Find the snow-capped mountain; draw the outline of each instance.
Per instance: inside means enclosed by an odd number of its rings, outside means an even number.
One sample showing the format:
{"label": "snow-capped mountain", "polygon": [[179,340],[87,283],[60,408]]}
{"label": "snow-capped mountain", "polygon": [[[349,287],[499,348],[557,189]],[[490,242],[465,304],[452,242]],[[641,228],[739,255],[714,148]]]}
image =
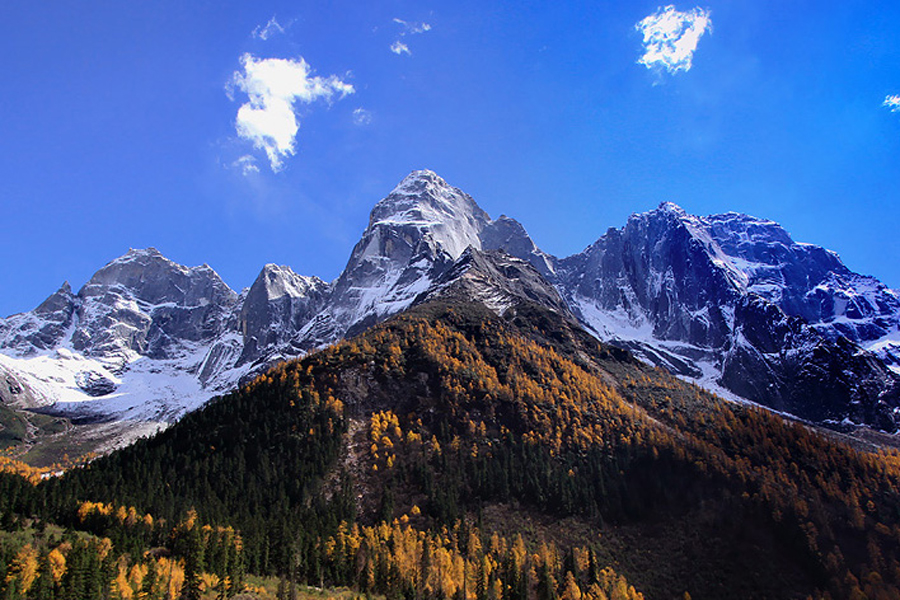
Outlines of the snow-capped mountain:
{"label": "snow-capped mountain", "polygon": [[842,336],[879,355],[882,360],[900,373],[900,295],[873,277],[856,274],[849,270],[835,253],[815,245],[794,242],[783,228],[774,222],[735,213],[727,213],[704,218],[705,227],[733,265],[747,276],[747,292],[756,294],[777,305],[789,315],[801,317],[829,339],[835,340]]}
{"label": "snow-capped mountain", "polygon": [[873,279],[851,273],[833,253],[815,246],[795,243],[778,224],[734,213],[704,217],[692,216],[673,204],[664,203],[654,211],[633,215],[622,229],[612,229],[583,252],[559,261],[555,282],[580,320],[600,337],[631,349],[640,357],[719,391],[815,421],[853,421],[892,430],[896,425],[895,407],[900,404],[900,380],[878,357],[863,350],[867,345],[893,360],[887,340],[895,339],[900,314],[895,293]]}
{"label": "snow-capped mountain", "polygon": [[541,298],[561,312],[566,310],[557,292],[528,264],[498,250],[504,244],[521,253],[526,261],[550,263],[516,223],[504,217],[493,223],[471,198],[430,171],[415,171],[373,208],[368,226],[339,278],[329,284],[315,277],[301,276],[286,266],[266,265],[250,288],[237,295],[209,266],[185,267],[168,260],[154,249],[132,250],[100,269],[76,295],[65,285],[34,310],[0,320],[0,370],[8,385],[0,390],[0,398],[8,404],[68,416],[81,423],[106,423],[101,435],[116,445],[167,423],[274,364],[355,333],[411,306],[415,301],[460,291],[455,279],[466,280],[465,288],[499,312],[527,298]]}
{"label": "snow-capped mountain", "polygon": [[315,344],[326,343],[355,332],[386,317],[406,309],[419,294],[426,291],[439,276],[470,246],[481,248],[479,233],[490,220],[468,195],[450,186],[434,173],[426,171],[416,171],[406,178],[385,198],[376,204],[371,212],[369,224],[353,251],[343,272],[334,283],[329,305],[302,334]]}
{"label": "snow-capped mountain", "polygon": [[430,171],[414,171],[372,209],[369,223],[340,276],[331,283],[295,273],[289,266],[266,265],[250,288],[237,295],[209,266],[185,267],[171,262],[154,249],[132,250],[100,269],[76,295],[66,283],[36,309],[0,321],[0,398],[9,405],[60,413],[80,422],[104,422],[113,445],[172,421],[273,364],[356,333],[417,303],[444,296],[479,301],[500,314],[524,301],[538,303],[565,318],[576,318],[599,338],[630,349],[640,357],[737,399],[743,398],[816,421],[849,421],[895,430],[900,380],[886,365],[900,370],[900,298],[876,279],[851,273],[834,253],[812,245],[795,243],[777,223],[733,213],[696,218],[671,203],[632,217],[622,229],[611,229],[581,253],[560,260],[540,250],[519,223],[503,215],[494,221],[471,198]]}
{"label": "snow-capped mountain", "polygon": [[146,250],[133,250],[97,271],[78,293],[77,320],[71,340],[74,349],[90,356],[115,357],[127,361],[138,355],[161,359],[182,357],[187,344],[208,344],[219,334],[237,299],[236,295],[208,265],[190,268],[179,265],[165,258],[154,247]]}
{"label": "snow-capped mountain", "polygon": [[100,269],[75,295],[66,283],[34,311],[12,316],[0,322],[0,365],[10,385],[0,389],[0,396],[5,403],[22,408],[39,408],[72,417],[75,421],[105,423],[98,436],[116,443],[124,430],[132,436],[147,433],[201,405],[213,395],[204,389],[196,377],[196,367],[227,324],[239,298],[208,265],[187,268],[168,260],[153,248],[144,250],[132,250]]}
{"label": "snow-capped mountain", "polygon": [[[484,257],[481,251],[504,250],[509,255],[530,263],[540,270],[542,265],[552,270],[552,258],[539,251],[518,223],[505,217],[492,221],[469,195],[450,185],[432,171],[422,170],[411,173],[385,198],[376,204],[371,213],[369,224],[356,245],[344,270],[333,284],[323,309],[293,339],[296,348],[306,349],[356,334],[369,326],[406,309],[418,299],[435,296],[436,290],[448,287],[448,273],[463,274],[459,261],[470,265],[473,259],[465,253],[471,250]],[[494,257],[479,260],[481,265],[501,259]]]}

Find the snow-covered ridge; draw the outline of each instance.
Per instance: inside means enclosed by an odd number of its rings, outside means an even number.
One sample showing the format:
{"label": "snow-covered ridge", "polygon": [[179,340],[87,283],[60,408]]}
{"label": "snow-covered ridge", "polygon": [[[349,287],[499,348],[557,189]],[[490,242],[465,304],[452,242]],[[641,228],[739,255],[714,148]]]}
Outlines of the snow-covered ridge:
{"label": "snow-covered ridge", "polygon": [[[877,280],[850,272],[835,254],[817,246],[794,242],[778,223],[736,213],[694,217],[672,202],[630,217],[624,228],[612,229],[580,253],[560,260],[540,250],[518,222],[503,215],[494,221],[470,197],[429,170],[413,171],[371,210],[370,220],[340,276],[333,283],[295,273],[289,266],[266,264],[252,286],[238,295],[207,265],[188,267],[170,261],[154,248],[133,249],[102,267],[76,295],[66,283],[35,310],[0,320],[0,377],[15,383],[0,387],[1,400],[16,407],[45,407],[81,419],[106,419],[122,424],[120,444],[152,425],[162,426],[273,364],[356,333],[427,298],[447,293],[481,302],[501,313],[525,297],[561,314],[573,314],[599,338],[629,348],[640,357],[723,393],[766,403],[781,410],[796,410],[794,394],[809,394],[810,389],[786,386],[785,375],[811,366],[826,371],[843,360],[838,377],[816,393],[832,399],[833,409],[858,422],[886,422],[872,394],[884,396],[879,402],[893,402],[893,383],[884,365],[900,371],[900,297]],[[852,387],[867,412],[840,404]]]}

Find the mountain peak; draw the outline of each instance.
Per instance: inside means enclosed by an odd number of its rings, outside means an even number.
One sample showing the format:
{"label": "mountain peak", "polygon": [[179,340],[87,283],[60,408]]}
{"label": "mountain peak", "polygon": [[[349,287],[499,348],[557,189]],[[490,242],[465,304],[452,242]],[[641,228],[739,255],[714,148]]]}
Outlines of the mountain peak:
{"label": "mountain peak", "polygon": [[681,207],[673,202],[667,201],[663,201],[658,205],[657,211],[672,213],[678,215],[687,215],[686,211]]}
{"label": "mountain peak", "polygon": [[654,209],[642,212],[635,212],[629,216],[628,222],[645,223],[657,222],[662,223],[673,221],[687,224],[694,223],[698,223],[700,219],[684,210],[681,206],[669,201],[663,201]]}
{"label": "mountain peak", "polygon": [[370,215],[370,227],[380,223],[391,225],[396,224],[406,224],[422,226],[429,226],[451,222],[460,219],[475,220],[485,222],[490,220],[488,214],[479,207],[469,195],[450,185],[442,178],[431,170],[416,170],[403,179],[387,196],[376,204]]}
{"label": "mountain peak", "polygon": [[321,291],[327,284],[317,277],[302,276],[293,271],[289,266],[268,263],[263,268],[251,289],[251,294],[258,288],[265,291],[266,296],[269,300],[281,297],[286,295],[292,297],[305,297],[314,291]]}
{"label": "mountain peak", "polygon": [[197,304],[221,301],[230,304],[237,296],[224,282],[216,272],[206,265],[199,267],[189,267],[176,263],[162,255],[155,247],[145,249],[131,249],[124,255],[111,261],[95,273],[78,294],[81,298],[103,296],[114,289],[130,298],[152,304],[172,302],[179,305],[192,306]]}
{"label": "mountain peak", "polygon": [[404,231],[400,236],[404,244],[414,246],[418,240],[428,238],[430,244],[447,252],[454,261],[469,245],[481,246],[477,235],[490,220],[488,214],[480,208],[470,196],[459,189],[451,186],[443,179],[430,170],[418,170],[412,172],[372,209],[366,237],[380,229]]}
{"label": "mountain peak", "polygon": [[402,180],[392,191],[390,195],[398,194],[417,195],[429,187],[450,187],[444,179],[439,176],[433,171],[426,169],[422,169],[413,171]]}
{"label": "mountain peak", "polygon": [[173,269],[187,271],[187,267],[178,264],[165,257],[159,250],[154,247],[143,248],[131,248],[124,254],[112,260],[97,272],[94,276],[106,272],[118,272],[123,269],[144,268],[154,265],[158,268]]}
{"label": "mountain peak", "polygon": [[127,258],[133,259],[145,257],[160,258],[165,258],[159,250],[152,246],[145,248],[129,248],[128,252],[120,258],[124,259]]}

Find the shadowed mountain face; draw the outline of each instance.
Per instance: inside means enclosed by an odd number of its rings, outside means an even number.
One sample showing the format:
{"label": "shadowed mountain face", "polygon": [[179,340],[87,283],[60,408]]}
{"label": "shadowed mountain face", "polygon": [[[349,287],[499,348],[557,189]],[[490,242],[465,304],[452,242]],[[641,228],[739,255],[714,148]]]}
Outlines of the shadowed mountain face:
{"label": "shadowed mountain face", "polygon": [[623,228],[610,230],[581,253],[560,260],[539,250],[520,223],[505,216],[492,220],[471,198],[430,171],[415,171],[373,208],[370,220],[339,278],[330,283],[296,273],[288,266],[266,265],[250,288],[236,295],[209,266],[185,267],[169,261],[153,249],[131,251],[98,271],[76,295],[65,285],[34,310],[0,321],[0,364],[22,392],[0,391],[4,401],[20,406],[49,406],[61,414],[131,423],[168,422],[278,362],[357,333],[420,302],[446,296],[481,303],[500,315],[527,301],[541,305],[564,319],[577,320],[597,337],[631,350],[639,357],[710,388],[818,422],[859,422],[893,432],[900,398],[898,378],[891,368],[900,368],[900,302],[896,293],[873,278],[851,273],[835,254],[816,246],[795,243],[778,224],[735,213],[696,218],[671,203],[631,217]]}
{"label": "shadowed mountain face", "polygon": [[833,253],[815,246],[794,243],[783,229],[775,223],[733,213],[700,218],[690,215],[668,202],[653,211],[632,216],[624,228],[611,230],[581,253],[558,261],[556,284],[579,319],[600,338],[614,341],[653,363],[713,388],[814,421],[866,423],[892,432],[896,427],[895,408],[900,401],[897,375],[888,368],[896,362],[896,340],[900,309],[896,293],[873,279],[852,274]]}

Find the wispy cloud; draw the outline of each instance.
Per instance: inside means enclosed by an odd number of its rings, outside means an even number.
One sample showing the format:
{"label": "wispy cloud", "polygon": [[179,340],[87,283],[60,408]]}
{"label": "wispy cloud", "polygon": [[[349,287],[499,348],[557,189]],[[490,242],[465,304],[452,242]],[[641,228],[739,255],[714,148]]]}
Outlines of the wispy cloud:
{"label": "wispy cloud", "polygon": [[401,26],[402,30],[400,32],[398,39],[391,44],[390,49],[394,54],[400,55],[404,54],[408,55],[412,54],[407,44],[402,41],[405,36],[421,34],[429,31],[433,28],[430,24],[423,22],[414,22],[408,21],[398,18],[394,18],[393,22]]}
{"label": "wispy cloud", "polygon": [[886,107],[892,112],[900,112],[900,95],[887,95],[882,105],[882,106]]}
{"label": "wispy cloud", "polygon": [[248,176],[254,173],[258,173],[259,169],[256,158],[251,155],[244,155],[231,163],[231,168],[239,169],[244,176]]}
{"label": "wispy cloud", "polygon": [[390,49],[394,54],[400,55],[404,54],[411,55],[411,53],[408,46],[404,43],[398,40],[391,44]]}
{"label": "wispy cloud", "polygon": [[253,30],[252,35],[254,37],[265,41],[274,35],[279,34],[285,34],[285,27],[280,24],[274,15],[264,26],[258,26]]}
{"label": "wispy cloud", "polygon": [[673,5],[658,8],[656,12],[641,20],[635,27],[643,34],[644,53],[637,62],[649,68],[665,68],[670,74],[690,70],[692,63],[692,57],[703,34],[712,28],[709,10],[698,7],[686,12],[677,11]]}
{"label": "wispy cloud", "polygon": [[372,113],[368,110],[360,107],[355,109],[352,114],[353,122],[355,125],[362,126],[366,126],[372,123]]}
{"label": "wispy cloud", "polygon": [[337,76],[322,77],[313,75],[312,69],[302,57],[295,59],[268,58],[259,59],[248,53],[241,57],[242,70],[235,72],[226,90],[230,97],[235,89],[247,93],[248,101],[239,108],[235,123],[238,136],[252,142],[255,147],[266,152],[272,170],[276,172],[282,168],[284,159],[295,154],[297,133],[299,128],[298,116],[295,108],[297,104],[309,104],[319,99],[330,100],[336,94],[341,98],[356,91],[352,85],[343,81]]}
{"label": "wispy cloud", "polygon": [[400,35],[413,34],[420,34],[431,30],[431,25],[423,22],[409,22],[395,17],[392,21],[402,26],[405,30]]}

